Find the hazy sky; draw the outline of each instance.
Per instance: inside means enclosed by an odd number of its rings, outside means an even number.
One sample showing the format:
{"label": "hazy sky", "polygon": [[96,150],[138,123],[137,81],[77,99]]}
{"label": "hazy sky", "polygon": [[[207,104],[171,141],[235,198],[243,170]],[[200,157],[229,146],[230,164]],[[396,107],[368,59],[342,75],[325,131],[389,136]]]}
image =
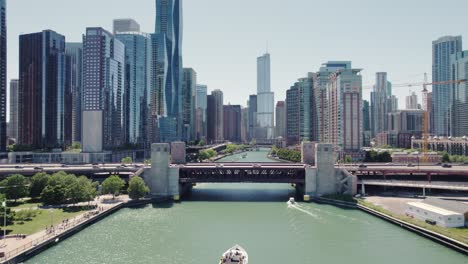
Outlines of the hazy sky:
{"label": "hazy sky", "polygon": [[[256,57],[264,53],[268,42],[272,61],[272,89],[275,93],[276,100],[283,100],[287,89],[299,78],[306,76],[306,72],[317,71],[322,63],[331,60],[351,60],[354,67],[363,69],[364,85],[373,85],[375,72],[388,71],[390,81],[395,83],[422,82],[424,72],[431,73],[431,42],[441,36],[448,35],[468,36],[468,0],[335,0],[331,1],[301,0],[184,0],[183,56],[185,67],[193,67],[198,75],[198,83],[207,84],[210,90],[219,89],[224,91],[225,103],[245,105],[249,94],[256,93]],[[81,36],[87,26],[101,26],[111,31],[113,18],[135,18],[141,25],[142,31],[150,33],[154,31],[155,10],[155,0],[8,0],[8,78],[18,78],[18,35],[50,29],[66,36],[67,41],[81,41]],[[409,87],[393,91],[400,99],[400,109],[405,107],[404,96],[409,95]],[[369,97],[370,90],[364,90],[365,98]]]}

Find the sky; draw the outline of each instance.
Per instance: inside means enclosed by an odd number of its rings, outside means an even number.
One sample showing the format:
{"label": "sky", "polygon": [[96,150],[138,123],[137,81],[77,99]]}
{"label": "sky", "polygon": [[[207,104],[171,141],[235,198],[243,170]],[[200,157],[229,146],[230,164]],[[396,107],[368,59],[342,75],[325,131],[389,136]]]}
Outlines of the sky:
{"label": "sky", "polygon": [[[271,81],[276,100],[285,100],[286,91],[299,79],[306,76],[308,72],[317,72],[323,62],[334,60],[351,60],[354,68],[363,69],[364,98],[368,99],[377,72],[388,72],[389,80],[394,83],[421,82],[425,72],[431,74],[432,52],[432,41],[444,35],[457,35],[468,36],[468,0],[352,0],[319,1],[315,0],[184,0],[183,5],[183,67],[192,67],[197,73],[198,83],[208,85],[208,90],[221,89],[224,93],[225,103],[246,105],[248,94],[256,94],[256,58],[268,51],[271,55]],[[8,50],[8,79],[18,78],[18,35],[50,29],[64,35],[69,42],[81,41],[85,28],[91,26],[100,26],[112,31],[112,20],[118,18],[133,18],[140,23],[143,32],[153,33],[155,26],[155,0],[82,0],[78,1],[62,0],[7,0]],[[400,108],[405,108],[405,96],[410,95],[410,88],[394,89],[394,94],[398,96]],[[419,92],[419,88],[412,87],[413,91]]]}

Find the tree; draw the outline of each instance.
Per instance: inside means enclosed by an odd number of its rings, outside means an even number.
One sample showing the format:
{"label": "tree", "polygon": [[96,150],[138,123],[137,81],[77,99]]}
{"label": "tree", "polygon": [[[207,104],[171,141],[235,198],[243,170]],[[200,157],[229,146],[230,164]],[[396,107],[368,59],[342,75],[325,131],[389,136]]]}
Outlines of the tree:
{"label": "tree", "polygon": [[132,178],[129,183],[128,192],[130,198],[133,199],[139,199],[144,197],[150,191],[148,187],[141,177],[135,176],[137,177],[132,177]]}
{"label": "tree", "polygon": [[43,190],[47,185],[50,177],[51,176],[43,172],[38,172],[40,173],[36,173],[31,179],[30,196],[35,198],[40,196]]}
{"label": "tree", "polygon": [[206,145],[206,141],[203,139],[199,141],[198,145],[201,146],[205,146]]}
{"label": "tree", "polygon": [[13,199],[16,203],[17,199],[18,199],[26,197],[29,195],[29,180],[25,177],[22,175],[17,174],[10,176],[1,182],[0,185],[1,186],[3,187],[2,191],[5,195],[7,199]]}
{"label": "tree", "polygon": [[344,161],[346,163],[352,163],[352,157],[350,155],[346,155]]}
{"label": "tree", "polygon": [[450,162],[450,156],[447,152],[443,152],[442,161],[443,162]]}
{"label": "tree", "polygon": [[[3,222],[5,212],[5,208],[3,206],[3,201],[6,201],[6,198],[4,194],[0,194],[0,219],[2,219],[2,221],[0,221],[0,225],[3,226],[4,224],[4,220]],[[12,224],[13,220],[14,220],[15,212],[13,211],[11,211],[11,209],[7,207],[6,211],[6,215],[7,225]]]}
{"label": "tree", "polygon": [[125,164],[131,164],[133,161],[131,157],[126,157],[122,159],[121,162]]}
{"label": "tree", "polygon": [[115,196],[120,194],[121,189],[124,187],[125,183],[119,176],[113,175],[106,179],[102,184],[102,190],[103,194],[111,194],[113,195],[113,199],[115,199]]}
{"label": "tree", "polygon": [[[71,199],[72,194],[74,193],[70,190],[77,184],[77,179],[75,175],[66,173],[62,171],[51,175],[46,186],[41,193],[41,199],[44,204],[52,205],[56,205],[68,203]],[[76,192],[76,190],[73,191]]]}
{"label": "tree", "polygon": [[97,193],[96,187],[91,180],[84,176],[82,176],[78,178],[77,177],[74,184],[70,186],[67,192],[67,196],[73,204],[75,204],[81,202],[87,202],[92,200],[96,197]]}

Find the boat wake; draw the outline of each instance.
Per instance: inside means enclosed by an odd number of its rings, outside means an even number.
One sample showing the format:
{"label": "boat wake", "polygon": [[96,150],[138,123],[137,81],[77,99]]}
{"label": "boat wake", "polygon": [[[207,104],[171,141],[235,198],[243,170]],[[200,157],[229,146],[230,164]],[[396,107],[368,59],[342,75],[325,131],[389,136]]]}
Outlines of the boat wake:
{"label": "boat wake", "polygon": [[311,212],[306,210],[303,208],[298,204],[294,202],[289,201],[287,202],[288,208],[289,208],[297,210],[312,217],[316,219],[321,219],[321,217]]}

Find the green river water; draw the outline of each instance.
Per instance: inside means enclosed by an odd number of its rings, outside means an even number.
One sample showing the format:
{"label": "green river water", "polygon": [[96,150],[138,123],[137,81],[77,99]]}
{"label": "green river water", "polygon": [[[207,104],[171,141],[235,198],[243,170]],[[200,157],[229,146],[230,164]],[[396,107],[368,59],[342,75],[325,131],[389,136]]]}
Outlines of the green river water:
{"label": "green river water", "polygon": [[[433,242],[359,211],[340,209],[332,206],[302,203],[295,208],[288,208],[286,201],[295,194],[292,186],[281,184],[207,184],[195,187],[191,196],[180,203],[152,205],[137,209],[124,209],[99,222],[31,259],[27,263],[65,264],[138,263],[177,264],[217,264],[222,253],[235,244],[243,246],[248,251],[250,264],[310,264],[314,263],[333,264],[351,263],[362,264],[379,263],[383,264],[398,263],[449,264],[468,263],[467,257]],[[269,161],[266,150],[258,152],[250,152],[245,160],[238,155],[231,156],[221,161],[252,161],[256,162]]]}

